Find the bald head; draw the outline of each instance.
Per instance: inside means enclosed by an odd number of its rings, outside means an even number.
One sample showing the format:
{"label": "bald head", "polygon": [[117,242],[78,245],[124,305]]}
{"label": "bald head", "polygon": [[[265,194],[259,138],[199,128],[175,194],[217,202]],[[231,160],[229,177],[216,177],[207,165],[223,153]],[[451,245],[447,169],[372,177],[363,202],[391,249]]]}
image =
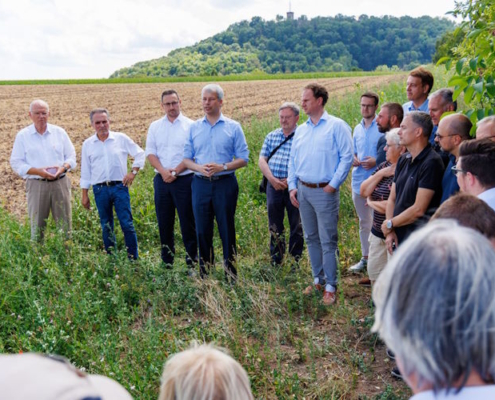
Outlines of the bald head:
{"label": "bald head", "polygon": [[477,123],[476,135],[476,139],[484,139],[489,138],[494,141],[495,141],[495,116],[489,116],[484,118]]}
{"label": "bald head", "polygon": [[439,126],[439,130],[445,135],[459,135],[462,140],[466,140],[470,139],[470,131],[472,127],[472,124],[468,117],[462,114],[453,114],[446,116],[440,121]]}

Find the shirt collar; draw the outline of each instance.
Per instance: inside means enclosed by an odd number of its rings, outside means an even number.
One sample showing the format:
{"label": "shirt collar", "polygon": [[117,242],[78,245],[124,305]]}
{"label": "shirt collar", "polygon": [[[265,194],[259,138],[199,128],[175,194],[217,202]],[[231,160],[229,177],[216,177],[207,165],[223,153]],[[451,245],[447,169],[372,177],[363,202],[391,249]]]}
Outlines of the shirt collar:
{"label": "shirt collar", "polygon": [[316,125],[312,122],[311,118],[308,118],[307,122],[306,123],[314,127],[318,126],[321,122],[323,119],[323,121],[327,121],[329,119],[329,115],[326,110],[325,110],[321,117]]}
{"label": "shirt collar", "polygon": [[215,126],[216,125],[220,122],[225,122],[225,116],[224,118],[223,113],[221,113],[219,118],[215,123],[214,125],[211,125],[206,116],[206,115],[202,118],[202,122],[207,124],[211,126]]}
{"label": "shirt collar", "polygon": [[[31,124],[29,128],[30,128],[30,133],[33,134],[37,134],[41,135],[37,130],[34,124],[35,123]],[[46,131],[42,134],[44,135],[48,133],[50,133],[50,124],[47,124],[47,126]]]}
{"label": "shirt collar", "polygon": [[[109,131],[109,135],[107,139],[105,140],[115,140],[115,136],[113,132],[111,131]],[[92,138],[92,141],[95,142],[100,141],[100,140],[95,132]]]}
{"label": "shirt collar", "polygon": [[[372,127],[374,126],[372,125],[376,125],[376,119],[377,117],[376,114],[372,122],[372,123],[368,129]],[[363,118],[360,123],[362,126],[362,127],[366,129],[365,127],[364,118]]]}
{"label": "shirt collar", "polygon": [[171,125],[180,124],[183,122],[184,118],[185,117],[181,114],[183,113],[179,113],[178,117],[172,122],[169,120],[167,115],[164,116],[163,119],[165,123]]}
{"label": "shirt collar", "polygon": [[421,111],[424,105],[428,102],[428,97],[420,106],[416,108],[414,105],[414,104],[412,100],[409,107],[409,111]]}
{"label": "shirt collar", "polygon": [[420,161],[427,157],[427,156],[431,150],[432,151],[433,149],[430,143],[428,142],[427,146],[412,160],[412,157],[410,153],[406,153],[408,154],[407,156],[410,160],[411,163],[415,163]]}

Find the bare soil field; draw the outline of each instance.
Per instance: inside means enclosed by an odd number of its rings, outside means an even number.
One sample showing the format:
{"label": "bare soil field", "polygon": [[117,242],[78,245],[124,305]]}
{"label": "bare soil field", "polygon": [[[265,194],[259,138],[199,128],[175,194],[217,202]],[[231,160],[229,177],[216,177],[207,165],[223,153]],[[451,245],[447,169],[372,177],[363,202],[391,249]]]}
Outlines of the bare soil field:
{"label": "bare soil field", "polygon": [[[40,98],[49,103],[51,115],[49,122],[61,126],[68,132],[75,147],[79,163],[80,152],[83,141],[93,134],[89,119],[90,110],[97,107],[105,107],[110,111],[112,123],[111,130],[125,132],[138,143],[144,146],[148,126],[152,121],[161,117],[161,111],[159,105],[161,92],[168,88],[176,89],[181,96],[183,113],[193,119],[202,117],[200,93],[204,83],[153,83],[147,84],[48,85],[0,86],[0,113],[2,120],[0,127],[0,135],[3,139],[0,160],[0,167],[3,172],[0,176],[0,200],[4,208],[18,217],[24,216],[26,212],[24,181],[12,171],[9,162],[11,152],[16,133],[21,129],[31,123],[28,113],[28,106],[33,99]],[[277,108],[285,101],[300,102],[301,90],[307,83],[316,81],[326,87],[332,95],[330,101],[336,101],[346,93],[354,90],[358,84],[360,88],[372,88],[377,89],[381,86],[404,78],[400,75],[348,78],[331,78],[315,80],[285,80],[224,82],[220,83],[225,92],[223,113],[247,125],[253,118],[262,119],[275,115]],[[72,173],[72,185],[75,190],[79,184],[79,173],[78,169]]]}

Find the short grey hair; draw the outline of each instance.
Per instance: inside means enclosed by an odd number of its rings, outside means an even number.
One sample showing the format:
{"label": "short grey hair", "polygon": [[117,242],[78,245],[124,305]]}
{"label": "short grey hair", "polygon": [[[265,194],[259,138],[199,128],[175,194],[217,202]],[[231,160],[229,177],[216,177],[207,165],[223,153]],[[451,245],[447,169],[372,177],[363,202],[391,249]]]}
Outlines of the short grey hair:
{"label": "short grey hair", "polygon": [[220,85],[216,84],[209,84],[205,86],[204,86],[201,93],[202,98],[206,92],[213,93],[215,93],[216,94],[218,99],[221,100],[223,100],[224,96],[224,92]]}
{"label": "short grey hair", "polygon": [[453,91],[450,89],[446,88],[442,88],[432,93],[429,97],[429,99],[431,99],[435,97],[441,97],[443,105],[448,105],[452,104],[455,112],[457,109],[457,101],[453,101]]}
{"label": "short grey hair", "polygon": [[491,124],[495,124],[495,115],[493,115],[485,117],[477,122],[476,126],[479,127],[486,124],[491,123]]}
{"label": "short grey hair", "polygon": [[413,111],[409,113],[403,119],[410,117],[413,123],[420,127],[422,130],[423,137],[429,138],[433,129],[433,123],[431,117],[428,113],[420,111]]}
{"label": "short grey hair", "polygon": [[495,252],[487,239],[474,230],[461,226],[453,220],[437,220],[416,231],[401,245],[379,277],[373,289],[373,297],[376,307],[373,331],[378,332],[400,362],[404,376],[416,374],[419,386],[427,383],[433,385],[434,391],[443,388],[451,388],[454,383],[461,380],[461,388],[471,372],[477,372],[486,383],[495,377],[495,278]]}
{"label": "short grey hair", "polygon": [[296,103],[292,102],[284,102],[279,108],[279,112],[282,110],[287,109],[291,109],[293,112],[295,116],[299,116],[300,112],[300,108],[299,107]]}
{"label": "short grey hair", "polygon": [[400,128],[394,128],[385,133],[385,137],[386,141],[391,141],[395,143],[393,144],[399,145],[400,143],[400,137],[398,134],[398,133],[400,130]]}
{"label": "short grey hair", "polygon": [[93,122],[93,116],[96,114],[102,114],[102,113],[106,114],[109,119],[110,117],[108,110],[104,108],[96,108],[91,111],[89,117],[90,115],[90,120],[92,124]]}
{"label": "short grey hair", "polygon": [[38,105],[46,107],[49,112],[49,106],[47,102],[41,99],[34,99],[30,104],[29,108],[29,112],[32,112],[35,105]]}

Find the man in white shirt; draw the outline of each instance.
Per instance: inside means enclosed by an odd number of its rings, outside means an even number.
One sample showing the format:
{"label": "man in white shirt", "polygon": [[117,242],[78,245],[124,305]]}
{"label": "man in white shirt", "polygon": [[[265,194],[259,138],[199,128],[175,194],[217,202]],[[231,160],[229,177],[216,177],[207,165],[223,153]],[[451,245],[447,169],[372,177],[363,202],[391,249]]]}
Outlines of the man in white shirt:
{"label": "man in white shirt", "polygon": [[161,107],[165,115],[160,119],[153,122],[149,127],[146,145],[146,156],[151,165],[155,168],[154,189],[155,207],[159,229],[161,245],[161,257],[167,268],[173,267],[175,253],[174,234],[175,214],[177,208],[183,241],[186,251],[186,262],[189,267],[193,267],[193,262],[197,262],[197,241],[194,216],[192,206],[191,184],[193,175],[192,171],[185,167],[183,161],[184,146],[189,137],[189,128],[193,121],[183,115],[180,110],[181,102],[178,93],[174,90],[167,90],[162,93],[161,100]]}
{"label": "man in white shirt", "polygon": [[488,138],[485,139],[464,141],[459,148],[459,159],[456,166],[452,169],[457,176],[457,181],[462,192],[465,192],[476,196],[487,203],[491,208],[495,210],[495,142]]}
{"label": "man in white shirt", "polygon": [[[138,259],[138,251],[137,238],[133,223],[128,188],[132,183],[140,168],[144,167],[145,157],[145,152],[124,133],[109,131],[110,122],[108,110],[101,108],[97,108],[90,112],[91,124],[96,133],[83,143],[81,161],[81,172],[82,204],[86,209],[90,209],[90,201],[88,193],[89,187],[92,186],[95,198],[95,202],[99,213],[105,250],[110,253],[115,244],[113,209],[114,207],[122,229],[129,259]],[[127,173],[127,161],[128,155],[134,158],[131,172]]]}
{"label": "man in white shirt", "polygon": [[18,132],[14,144],[10,161],[12,169],[26,181],[26,186],[28,210],[31,226],[31,237],[34,241],[38,236],[42,240],[44,230],[50,211],[58,226],[68,233],[71,229],[71,183],[66,174],[69,170],[76,167],[76,156],[74,147],[66,131],[60,127],[47,123],[50,115],[48,103],[38,99],[31,103],[29,109],[29,116],[34,123]]}

